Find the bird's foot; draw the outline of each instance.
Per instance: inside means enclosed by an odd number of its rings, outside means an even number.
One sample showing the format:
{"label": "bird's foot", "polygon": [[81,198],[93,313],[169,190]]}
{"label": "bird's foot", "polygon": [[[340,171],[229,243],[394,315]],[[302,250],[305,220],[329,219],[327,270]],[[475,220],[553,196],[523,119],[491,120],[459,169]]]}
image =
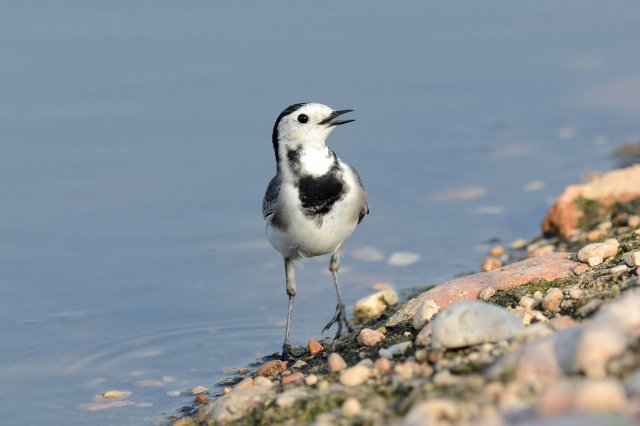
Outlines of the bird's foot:
{"label": "bird's foot", "polygon": [[286,362],[295,360],[295,357],[293,356],[291,346],[288,344],[284,344],[282,350],[281,360]]}
{"label": "bird's foot", "polygon": [[336,311],[334,316],[328,324],[324,327],[323,332],[327,330],[332,326],[337,323],[338,329],[334,339],[334,342],[338,340],[342,335],[343,327],[345,327],[348,331],[352,331],[352,329],[349,325],[346,318],[345,310],[345,306],[342,304],[338,304],[336,307]]}

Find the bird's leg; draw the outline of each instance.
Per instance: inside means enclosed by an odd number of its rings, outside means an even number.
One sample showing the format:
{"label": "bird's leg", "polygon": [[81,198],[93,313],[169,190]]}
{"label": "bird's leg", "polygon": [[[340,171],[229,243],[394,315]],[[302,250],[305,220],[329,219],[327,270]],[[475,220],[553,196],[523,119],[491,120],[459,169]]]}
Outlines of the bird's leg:
{"label": "bird's leg", "polygon": [[288,303],[288,307],[286,327],[285,338],[282,350],[282,360],[287,361],[293,359],[289,338],[291,322],[292,309],[293,303],[296,293],[296,286],[293,261],[285,257],[286,286],[286,291],[289,298]]}
{"label": "bird's leg", "polygon": [[332,274],[336,291],[338,302],[334,316],[328,324],[324,327],[323,332],[329,329],[333,324],[338,323],[338,330],[334,339],[335,342],[342,334],[343,325],[351,332],[351,328],[348,324],[346,318],[345,308],[340,289],[337,275],[340,264],[340,252],[338,251],[332,255],[330,262],[329,269]]}

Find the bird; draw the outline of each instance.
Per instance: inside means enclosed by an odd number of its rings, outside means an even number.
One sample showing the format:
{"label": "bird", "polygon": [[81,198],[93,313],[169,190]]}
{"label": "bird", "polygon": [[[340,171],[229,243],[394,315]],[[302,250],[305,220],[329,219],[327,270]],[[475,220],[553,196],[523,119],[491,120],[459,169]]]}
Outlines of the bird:
{"label": "bird", "polygon": [[345,307],[338,280],[342,245],[369,212],[367,193],[356,169],[339,158],[326,144],[326,140],[336,127],[356,121],[352,119],[338,119],[353,109],[335,110],[320,103],[297,103],[286,108],[279,114],[273,127],[272,140],[276,163],[276,174],[269,183],[263,201],[263,216],[266,222],[266,234],[271,244],[284,258],[286,291],[288,303],[285,337],[281,356],[283,360],[293,359],[289,337],[293,304],[297,289],[294,266],[307,258],[330,254],[329,270],[332,275],[337,297],[337,304],[334,316],[324,327],[323,332],[337,324],[338,329],[333,342],[342,335],[343,327],[350,328],[346,320]]}

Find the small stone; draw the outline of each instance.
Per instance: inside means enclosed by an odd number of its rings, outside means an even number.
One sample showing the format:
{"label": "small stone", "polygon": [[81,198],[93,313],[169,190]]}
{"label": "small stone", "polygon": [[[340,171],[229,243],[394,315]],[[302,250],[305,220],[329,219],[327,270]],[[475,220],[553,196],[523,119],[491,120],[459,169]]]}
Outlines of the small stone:
{"label": "small stone", "polygon": [[270,377],[280,374],[287,369],[287,363],[279,360],[274,360],[265,364],[256,370],[256,372],[252,375],[255,377],[259,376]]}
{"label": "small stone", "polygon": [[380,327],[375,330],[376,331],[384,335],[388,334],[387,333],[387,331],[386,327]]}
{"label": "small stone", "polygon": [[225,395],[231,392],[232,390],[233,389],[229,386],[224,386],[223,391],[223,392]]}
{"label": "small stone", "polygon": [[569,296],[574,300],[579,300],[583,298],[586,294],[586,292],[578,287],[579,286],[574,286],[570,288],[569,292]]}
{"label": "small stone", "polygon": [[311,374],[305,378],[305,382],[308,386],[312,386],[316,384],[318,382],[318,378],[315,374]]}
{"label": "small stone", "polygon": [[543,256],[554,252],[556,248],[552,245],[548,244],[536,248],[529,253],[529,257],[533,258]]}
{"label": "small stone", "polygon": [[385,336],[381,333],[377,331],[366,328],[363,328],[360,332],[357,338],[357,341],[359,345],[368,347],[372,347],[377,345],[385,340]]}
{"label": "small stone", "polygon": [[501,246],[494,246],[490,251],[490,255],[497,258],[501,257],[504,253],[504,248]]}
{"label": "small stone", "polygon": [[391,288],[387,288],[376,292],[357,301],[354,306],[354,315],[357,321],[363,323],[379,316],[390,306],[392,306],[398,303],[398,297],[396,292]]}
{"label": "small stone", "polygon": [[527,296],[523,296],[520,300],[520,305],[524,308],[528,310],[530,310],[534,309],[539,305],[539,301],[533,298]]}
{"label": "small stone", "polygon": [[482,271],[485,272],[501,268],[503,266],[501,261],[500,260],[493,257],[487,257],[483,260],[482,267]]}
{"label": "small stone", "polygon": [[396,377],[398,377],[402,381],[407,381],[413,378],[414,372],[414,363],[410,362],[403,363],[399,363],[394,366],[393,370]]}
{"label": "small stone", "polygon": [[428,345],[431,341],[431,335],[433,327],[431,322],[426,324],[416,337],[415,341],[416,345],[423,346],[424,346]]}
{"label": "small stone", "polygon": [[193,395],[197,395],[209,391],[209,389],[205,387],[201,386],[197,386],[191,389],[191,394]]}
{"label": "small stone", "polygon": [[568,329],[576,326],[576,322],[572,318],[568,316],[563,315],[552,318],[549,322],[549,324],[554,331],[558,331]]}
{"label": "small stone", "polygon": [[453,400],[441,398],[434,398],[423,402],[419,402],[413,405],[403,420],[402,426],[414,426],[437,425],[459,423],[454,421],[460,416],[460,411]]}
{"label": "small stone", "polygon": [[172,397],[179,397],[181,395],[181,391],[177,390],[172,390],[174,391],[168,391],[166,394],[167,396]]}
{"label": "small stone", "polygon": [[328,381],[326,380],[320,380],[317,384],[317,386],[316,386],[319,391],[322,391],[326,389],[330,386]]}
{"label": "small stone", "polygon": [[362,407],[359,401],[355,398],[349,396],[344,402],[341,407],[341,411],[342,415],[346,418],[352,418],[357,416],[362,412]]}
{"label": "small stone", "polygon": [[439,305],[433,300],[427,299],[422,302],[419,306],[413,318],[412,323],[415,330],[421,330],[436,314],[440,309]]}
{"label": "small stone", "polygon": [[478,298],[483,301],[485,301],[491,298],[492,297],[496,294],[496,290],[492,287],[484,287],[480,292]]}
{"label": "small stone", "polygon": [[395,252],[390,255],[388,260],[388,264],[394,266],[407,266],[415,263],[420,260],[420,255],[416,253],[410,252]]}
{"label": "small stone", "polygon": [[291,407],[295,402],[305,396],[306,396],[306,392],[299,388],[295,388],[290,390],[286,391],[279,395],[276,399],[276,405],[281,408]]}
{"label": "small stone", "polygon": [[587,259],[586,263],[591,267],[596,266],[601,264],[605,261],[604,260],[602,257],[598,256],[592,256],[588,258]]}
{"label": "small stone", "polygon": [[373,361],[369,358],[364,358],[357,364],[365,366],[369,368],[373,368]]}
{"label": "small stone", "polygon": [[543,416],[556,416],[566,412],[575,411],[589,413],[612,412],[621,411],[625,408],[627,401],[623,386],[615,379],[588,379],[578,382],[562,381],[548,387],[542,394],[536,408],[537,412]]}
{"label": "small stone", "polygon": [[323,351],[324,349],[325,348],[314,339],[309,339],[308,346],[308,352],[310,355],[314,355]]}
{"label": "small stone", "polygon": [[292,383],[298,382],[304,378],[304,374],[301,372],[296,372],[284,377],[282,377],[281,381],[282,385],[286,385]]}
{"label": "small stone", "polygon": [[208,398],[203,394],[197,394],[195,398],[195,402],[200,404],[204,404],[208,402]]}
{"label": "small stone", "polygon": [[246,378],[239,382],[234,386],[233,385],[233,390],[235,391],[243,389],[250,387],[254,385],[254,379],[249,377],[250,378]]}
{"label": "small stone", "polygon": [[408,342],[403,342],[395,344],[387,348],[383,348],[379,350],[379,355],[386,358],[391,359],[396,355],[401,355],[405,353],[412,345],[412,341],[406,341]]}
{"label": "small stone", "polygon": [[620,243],[615,239],[609,239],[601,243],[594,243],[588,244],[581,249],[579,251],[577,255],[578,260],[584,263],[588,263],[593,266],[589,260],[591,257],[595,260],[598,258],[606,259],[616,255]]}
{"label": "small stone", "polygon": [[626,265],[622,264],[609,269],[609,272],[614,275],[622,273],[627,272],[629,268]]}
{"label": "small stone", "polygon": [[105,392],[99,395],[104,399],[125,399],[131,396],[133,392],[127,391],[115,390],[111,390]]}
{"label": "small stone", "polygon": [[517,239],[510,243],[510,248],[516,250],[523,248],[527,244],[526,240],[522,239]]}
{"label": "small stone", "polygon": [[375,370],[380,373],[383,374],[387,373],[392,370],[391,369],[392,365],[388,358],[380,357],[375,361],[374,366]]}
{"label": "small stone", "polygon": [[587,236],[587,240],[592,242],[597,240],[606,234],[607,233],[602,230],[597,229],[595,230],[589,231],[586,236]]}
{"label": "small stone", "polygon": [[560,309],[560,304],[563,300],[564,296],[562,290],[554,287],[547,290],[546,294],[542,300],[542,304],[543,308],[549,311],[556,311]]}
{"label": "small stone", "polygon": [[538,290],[536,290],[533,295],[533,298],[540,300],[543,298],[543,294],[542,291]]}
{"label": "small stone", "polygon": [[578,342],[573,359],[573,370],[585,373],[588,377],[601,378],[606,375],[606,365],[612,359],[622,354],[627,347],[627,338],[623,330],[615,324],[607,321],[596,321],[586,327],[580,336]]}
{"label": "small stone", "polygon": [[309,365],[308,364],[308,363],[300,359],[299,360],[295,360],[297,361],[290,367],[293,369],[301,369]]}
{"label": "small stone", "polygon": [[347,365],[345,361],[339,354],[334,352],[329,355],[328,360],[328,364],[329,370],[331,373],[335,373],[345,369]]}
{"label": "small stone", "polygon": [[370,377],[371,371],[370,369],[362,365],[359,364],[341,371],[339,380],[342,385],[350,387],[357,386],[363,383]]}
{"label": "small stone", "polygon": [[624,254],[623,259],[626,264],[631,267],[636,266],[640,266],[640,250],[635,250],[637,251],[632,251]]}
{"label": "small stone", "polygon": [[433,348],[457,348],[477,344],[496,341],[513,337],[521,331],[523,327],[519,319],[512,313],[501,307],[483,302],[475,301],[465,301],[452,304],[443,310],[433,322],[432,341]]}
{"label": "small stone", "polygon": [[262,386],[269,387],[273,385],[272,381],[267,378],[263,376],[257,376],[259,377],[255,377],[253,382],[254,386]]}
{"label": "small stone", "polygon": [[636,228],[640,227],[640,216],[638,215],[632,215],[628,217],[627,221],[627,225],[631,228]]}

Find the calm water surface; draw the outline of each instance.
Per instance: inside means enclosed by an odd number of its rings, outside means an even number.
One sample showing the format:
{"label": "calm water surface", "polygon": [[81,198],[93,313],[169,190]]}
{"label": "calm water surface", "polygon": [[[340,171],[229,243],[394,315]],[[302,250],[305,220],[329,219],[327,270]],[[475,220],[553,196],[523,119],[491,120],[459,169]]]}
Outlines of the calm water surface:
{"label": "calm water surface", "polygon": [[[3,4],[0,17],[0,411],[11,424],[83,425],[152,424],[191,400],[185,390],[196,385],[211,386],[225,376],[224,367],[241,367],[258,357],[280,349],[287,302],[281,257],[266,242],[260,202],[275,168],[270,136],[274,119],[285,106],[304,100],[355,109],[356,122],[335,131],[328,143],[340,156],[358,167],[369,193],[371,213],[345,246],[342,274],[345,298],[349,306],[378,281],[391,282],[399,289],[440,282],[459,272],[477,270],[490,240],[535,236],[544,211],[565,184],[579,180],[587,171],[612,168],[608,155],[616,144],[639,135],[640,47],[640,4],[636,1],[539,2],[515,5],[511,2],[397,4],[356,1],[345,3],[146,2],[16,2]],[[293,342],[299,345],[316,336],[333,314],[335,297],[326,258],[309,261],[298,274],[299,292],[294,309]],[[94,395],[112,389],[131,390],[130,405],[92,412]],[[403,268],[386,263],[395,250],[419,253],[420,261]],[[379,261],[361,260],[356,251],[371,247],[384,254]]]}

